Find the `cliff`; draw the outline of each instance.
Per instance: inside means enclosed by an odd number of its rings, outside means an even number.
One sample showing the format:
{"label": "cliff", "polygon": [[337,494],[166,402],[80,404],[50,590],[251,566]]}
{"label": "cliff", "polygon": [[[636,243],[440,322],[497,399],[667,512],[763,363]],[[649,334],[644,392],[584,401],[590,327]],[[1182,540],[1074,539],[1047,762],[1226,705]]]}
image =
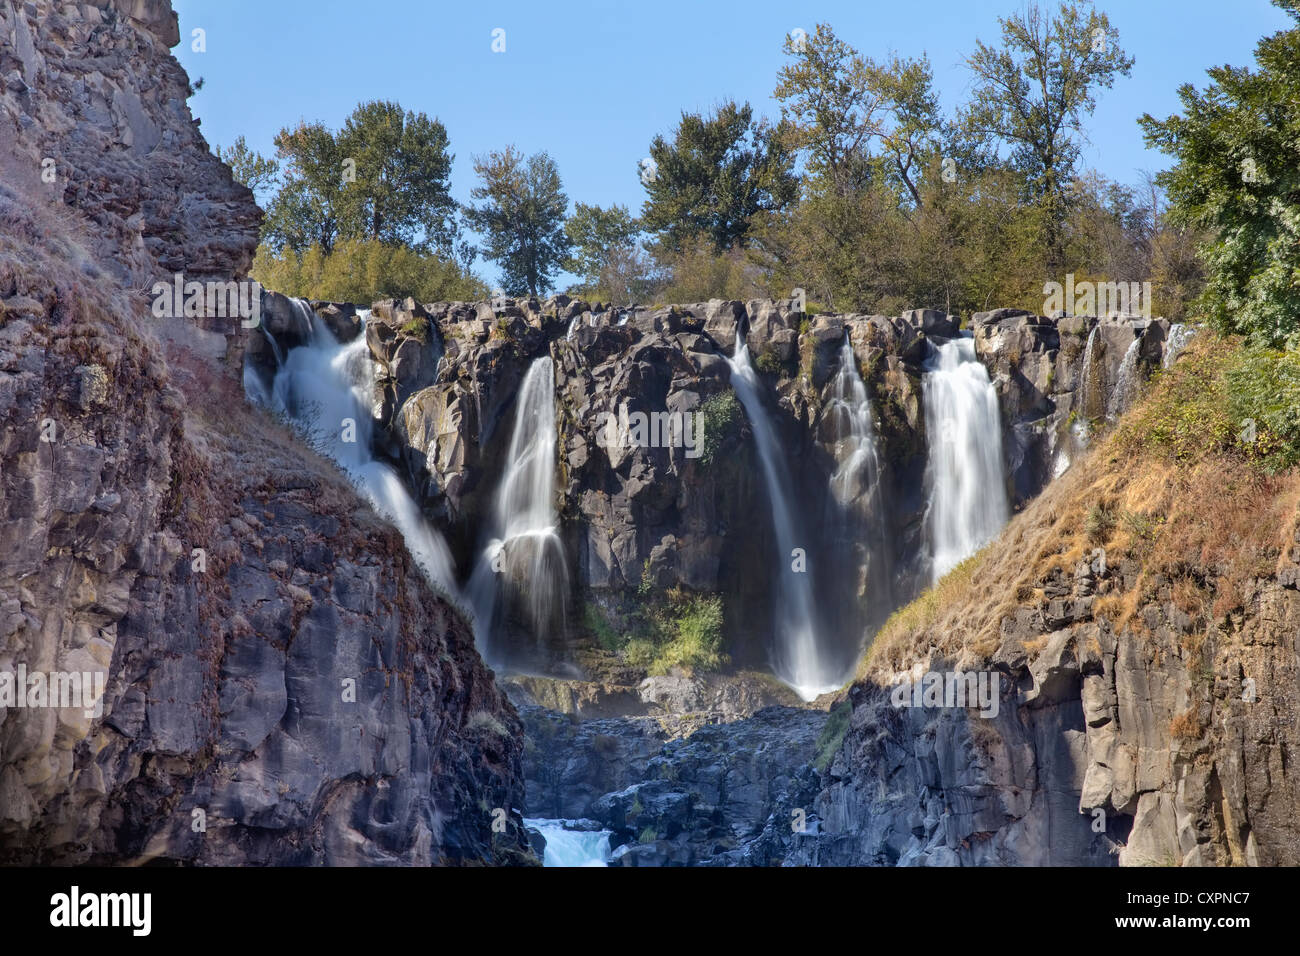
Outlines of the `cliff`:
{"label": "cliff", "polygon": [[[1267,476],[1222,440],[1234,426],[1211,417],[1227,344],[1198,340],[1116,430],[1013,519],[1001,537],[884,627],[847,699],[852,718],[811,799],[818,830],[789,840],[786,864],[1015,865],[1294,865],[1300,857],[1295,811],[1300,797],[1294,772],[1300,613],[1300,481],[1294,473]],[[1000,706],[992,716],[966,707],[897,707],[893,690],[928,673],[984,672],[998,678]]]}
{"label": "cliff", "polygon": [[515,808],[523,803],[519,720],[477,655],[468,626],[417,572],[397,532],[373,514],[332,466],[242,399],[240,375],[246,333],[238,317],[159,318],[148,293],[158,281],[242,281],[250,262],[261,216],[249,193],[211,153],[186,105],[188,79],[167,48],[177,40],[175,18],[166,2],[37,3],[0,3],[0,404],[0,671],[100,673],[107,679],[100,713],[76,707],[0,707],[0,861],[307,864],[502,862],[531,860]]}

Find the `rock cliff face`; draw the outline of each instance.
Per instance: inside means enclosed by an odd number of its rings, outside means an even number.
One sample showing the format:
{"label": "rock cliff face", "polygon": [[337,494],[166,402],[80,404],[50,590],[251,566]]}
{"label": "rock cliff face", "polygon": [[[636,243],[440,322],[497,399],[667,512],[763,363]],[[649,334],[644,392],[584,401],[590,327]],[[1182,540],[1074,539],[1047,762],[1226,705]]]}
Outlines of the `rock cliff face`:
{"label": "rock cliff face", "polygon": [[[375,517],[330,464],[244,402],[238,378],[245,334],[234,318],[158,319],[141,292],[181,271],[187,280],[241,280],[251,258],[260,215],[250,195],[210,153],[186,107],[187,80],[167,48],[176,41],[175,18],[166,2],[6,3],[0,9],[0,315],[0,673],[96,672],[107,679],[100,707],[0,705],[0,862],[364,863],[505,862],[531,860],[515,808],[522,805],[520,724],[476,653],[468,626],[418,574],[396,531]],[[494,809],[506,810],[506,832],[493,832]]]}
{"label": "rock cliff face", "polygon": [[[570,567],[567,624],[549,635],[549,655],[527,665],[561,673],[582,633],[583,607],[594,603],[616,626],[652,595],[674,588],[723,596],[731,651],[739,664],[763,666],[773,643],[771,603],[786,560],[777,554],[768,504],[745,415],[733,398],[729,361],[740,330],[769,393],[768,410],[793,481],[789,496],[815,580],[824,633],[843,639],[834,651],[851,661],[863,636],[928,581],[927,424],[923,417],[922,380],[932,341],[960,334],[956,318],[924,309],[900,317],[796,314],[789,301],[712,302],[622,311],[559,296],[546,301],[501,299],[477,303],[375,302],[365,332],[379,372],[375,402],[382,418],[381,441],[434,521],[446,531],[461,569],[471,568],[482,546],[509,439],[516,393],[530,364],[544,355],[552,358],[559,433],[557,508]],[[1002,401],[1009,496],[1019,507],[1084,452],[1090,431],[1116,417],[1163,356],[1168,322],[1137,319],[1046,319],[1011,309],[975,315],[971,334]],[[833,394],[846,340],[870,397],[881,461],[880,494],[839,500],[829,492],[843,425]],[[259,330],[249,340],[251,366],[267,383],[275,370],[274,354],[310,340],[304,307],[271,295],[264,309],[273,344]],[[699,416],[698,448],[686,440],[608,441],[607,421]],[[359,333],[353,304],[311,303],[318,317],[344,340]],[[507,647],[531,654],[537,639],[523,615],[507,616]]]}
{"label": "rock cliff face", "polygon": [[[851,723],[815,798],[816,831],[787,841],[786,864],[1015,865],[1294,865],[1300,858],[1295,812],[1300,796],[1294,772],[1297,672],[1300,667],[1300,555],[1295,475],[1266,479],[1237,464],[1208,460],[1193,469],[1125,460],[1101,447],[1018,515],[997,543],[941,590],[937,603],[907,616],[896,631],[883,635],[862,678],[850,689]],[[989,720],[964,707],[896,708],[890,690],[923,673],[959,671],[997,675],[1001,708]],[[1112,510],[1124,522],[1112,530],[1103,515]]]}

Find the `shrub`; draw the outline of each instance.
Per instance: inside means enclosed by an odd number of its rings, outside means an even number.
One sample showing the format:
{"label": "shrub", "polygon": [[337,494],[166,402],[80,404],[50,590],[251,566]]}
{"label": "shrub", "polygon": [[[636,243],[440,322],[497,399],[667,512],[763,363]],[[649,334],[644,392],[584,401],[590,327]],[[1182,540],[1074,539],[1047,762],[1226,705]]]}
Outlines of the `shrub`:
{"label": "shrub", "polygon": [[1278,350],[1258,348],[1242,350],[1225,371],[1231,416],[1239,426],[1237,438],[1246,451],[1270,472],[1279,472],[1300,463],[1300,352],[1293,349]]}
{"label": "shrub", "polygon": [[1116,515],[1113,509],[1101,504],[1093,504],[1089,509],[1084,524],[1084,529],[1090,542],[1095,545],[1103,545],[1108,541],[1117,523]]}
{"label": "shrub", "polygon": [[849,728],[852,714],[852,705],[845,700],[836,704],[831,710],[816,745],[816,755],[813,761],[814,768],[820,773],[824,773],[840,748]]}
{"label": "shrub", "polygon": [[704,438],[701,462],[707,466],[713,464],[723,450],[734,440],[738,440],[740,426],[744,419],[742,408],[738,399],[733,391],[729,390],[712,396],[702,404]]}
{"label": "shrub", "polygon": [[251,275],[266,288],[293,296],[343,302],[368,303],[379,299],[412,297],[421,302],[483,299],[488,293],[487,286],[476,276],[450,261],[401,245],[369,240],[339,240],[328,254],[318,246],[310,247],[300,256],[287,249],[278,254],[265,245],[258,247]]}

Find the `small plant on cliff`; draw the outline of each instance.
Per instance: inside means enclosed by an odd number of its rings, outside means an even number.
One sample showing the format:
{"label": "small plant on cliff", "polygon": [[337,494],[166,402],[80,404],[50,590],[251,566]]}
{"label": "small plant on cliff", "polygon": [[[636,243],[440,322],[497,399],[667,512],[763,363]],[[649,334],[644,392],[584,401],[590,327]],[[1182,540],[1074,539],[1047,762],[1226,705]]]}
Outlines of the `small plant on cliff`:
{"label": "small plant on cliff", "polygon": [[429,343],[430,325],[429,320],[424,317],[418,316],[413,318],[401,327],[401,331],[425,344]]}
{"label": "small plant on cliff", "polygon": [[743,413],[735,393],[729,390],[711,397],[702,404],[704,428],[703,452],[700,461],[706,466],[712,465],[731,441],[738,437],[740,424],[743,420]]}
{"label": "small plant on cliff", "polygon": [[759,371],[764,374],[775,378],[779,378],[783,370],[783,363],[772,348],[767,348],[759,355],[756,365]]}
{"label": "small plant on cliff", "polygon": [[1084,529],[1091,543],[1098,546],[1107,543],[1116,525],[1117,521],[1114,509],[1095,502],[1089,509],[1084,524]]}
{"label": "small plant on cliff", "polygon": [[839,750],[848,731],[852,714],[852,705],[845,699],[835,705],[831,710],[816,744],[816,755],[813,761],[814,768],[820,773],[824,773]]}

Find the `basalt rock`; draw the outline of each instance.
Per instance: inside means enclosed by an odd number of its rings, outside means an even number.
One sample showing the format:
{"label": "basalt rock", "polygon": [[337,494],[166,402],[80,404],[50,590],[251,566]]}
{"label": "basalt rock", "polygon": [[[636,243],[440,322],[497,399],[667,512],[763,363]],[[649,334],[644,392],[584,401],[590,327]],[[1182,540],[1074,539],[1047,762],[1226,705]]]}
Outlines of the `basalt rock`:
{"label": "basalt rock", "polygon": [[[175,40],[175,14],[160,0],[0,4],[0,75],[19,72],[0,92],[0,424],[0,672],[99,672],[106,687],[96,706],[0,707],[0,863],[404,864],[534,862],[517,809],[522,805],[521,729],[515,712],[480,661],[467,624],[420,576],[398,533],[362,502],[336,469],[244,400],[238,375],[245,331],[229,318],[159,319],[139,291],[170,277],[241,279],[251,262],[260,215],[250,194],[210,152],[186,106],[187,78],[166,47]],[[297,322],[287,301],[273,300],[269,321]],[[492,808],[507,811],[506,832],[493,833]],[[55,182],[40,179],[44,157],[54,159]]]}

